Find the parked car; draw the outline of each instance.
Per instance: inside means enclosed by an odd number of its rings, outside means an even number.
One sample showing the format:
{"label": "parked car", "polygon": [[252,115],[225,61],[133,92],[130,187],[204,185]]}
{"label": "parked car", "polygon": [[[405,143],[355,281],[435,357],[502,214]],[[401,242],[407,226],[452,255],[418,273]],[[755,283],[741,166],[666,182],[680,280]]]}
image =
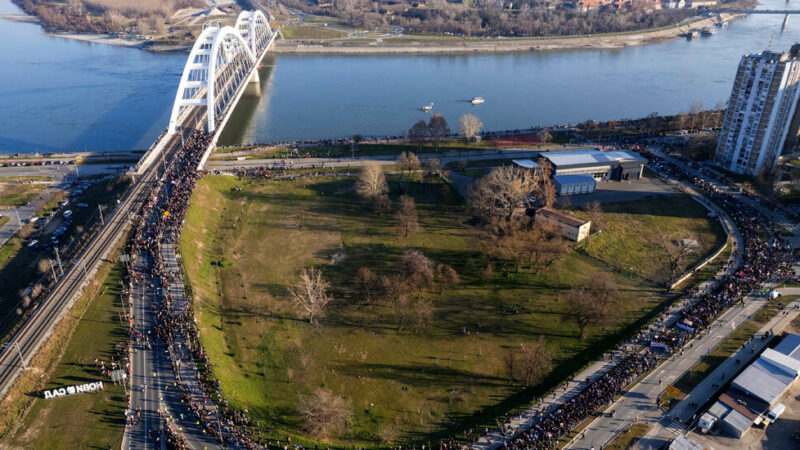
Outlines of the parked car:
{"label": "parked car", "polygon": [[65,212],[64,210],[63,216],[66,217],[70,217],[72,215],[72,211],[70,210],[66,210]]}
{"label": "parked car", "polygon": [[39,242],[38,240],[34,239],[29,242],[27,246],[30,248],[33,248],[37,246]]}

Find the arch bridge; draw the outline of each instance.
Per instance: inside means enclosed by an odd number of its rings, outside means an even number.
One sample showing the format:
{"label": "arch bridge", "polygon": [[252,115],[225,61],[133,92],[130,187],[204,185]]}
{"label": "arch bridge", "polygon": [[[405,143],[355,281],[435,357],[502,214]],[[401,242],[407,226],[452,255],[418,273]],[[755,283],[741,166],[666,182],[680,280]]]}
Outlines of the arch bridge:
{"label": "arch bridge", "polygon": [[212,144],[199,164],[201,168],[215,144],[219,133],[224,127],[249,82],[258,82],[258,68],[264,56],[272,45],[277,34],[270,26],[268,19],[261,10],[240,12],[234,26],[224,26],[220,23],[207,23],[194,44],[183,70],[171,112],[168,128],[151,147],[136,167],[137,173],[142,173],[168,145],[180,143],[185,135],[196,129],[203,129],[213,135]]}

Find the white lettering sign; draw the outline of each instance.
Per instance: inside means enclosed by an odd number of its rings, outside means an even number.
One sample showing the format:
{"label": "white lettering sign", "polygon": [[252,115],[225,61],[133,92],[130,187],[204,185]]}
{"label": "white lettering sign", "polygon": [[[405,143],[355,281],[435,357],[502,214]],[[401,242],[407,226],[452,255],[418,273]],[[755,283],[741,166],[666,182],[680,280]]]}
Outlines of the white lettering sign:
{"label": "white lettering sign", "polygon": [[89,383],[81,385],[63,387],[44,391],[44,398],[49,399],[62,397],[79,393],[88,393],[103,390],[103,383],[98,381],[98,382]]}

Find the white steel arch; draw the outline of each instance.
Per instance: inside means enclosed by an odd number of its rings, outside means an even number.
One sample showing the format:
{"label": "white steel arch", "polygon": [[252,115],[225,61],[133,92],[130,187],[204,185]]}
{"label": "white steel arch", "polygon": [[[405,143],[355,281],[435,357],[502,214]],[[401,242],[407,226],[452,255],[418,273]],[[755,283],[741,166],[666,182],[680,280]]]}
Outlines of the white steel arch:
{"label": "white steel arch", "polygon": [[234,99],[241,84],[247,82],[256,60],[249,44],[236,29],[229,27],[210,26],[205,28],[195,43],[184,68],[171,114],[168,132],[173,133],[178,130],[182,113],[198,106],[207,108],[207,131],[211,133],[215,132],[218,117],[222,117],[227,108]]}
{"label": "white steel arch", "polygon": [[267,17],[259,10],[254,11],[242,11],[237,18],[235,28],[249,44],[252,52],[257,58],[264,51],[273,33]]}

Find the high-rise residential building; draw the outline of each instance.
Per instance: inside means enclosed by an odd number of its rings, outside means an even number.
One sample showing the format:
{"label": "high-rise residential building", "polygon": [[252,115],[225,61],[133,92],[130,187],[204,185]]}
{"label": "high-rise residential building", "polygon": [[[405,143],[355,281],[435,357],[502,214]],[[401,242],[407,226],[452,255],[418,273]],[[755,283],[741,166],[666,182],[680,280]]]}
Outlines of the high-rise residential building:
{"label": "high-rise residential building", "polygon": [[773,171],[784,148],[796,148],[800,142],[798,131],[800,123],[800,111],[797,106],[800,95],[800,44],[795,44],[789,52],[765,51],[759,54],[744,55],[739,65],[716,151],[715,160],[725,169],[736,173],[756,175]]}

